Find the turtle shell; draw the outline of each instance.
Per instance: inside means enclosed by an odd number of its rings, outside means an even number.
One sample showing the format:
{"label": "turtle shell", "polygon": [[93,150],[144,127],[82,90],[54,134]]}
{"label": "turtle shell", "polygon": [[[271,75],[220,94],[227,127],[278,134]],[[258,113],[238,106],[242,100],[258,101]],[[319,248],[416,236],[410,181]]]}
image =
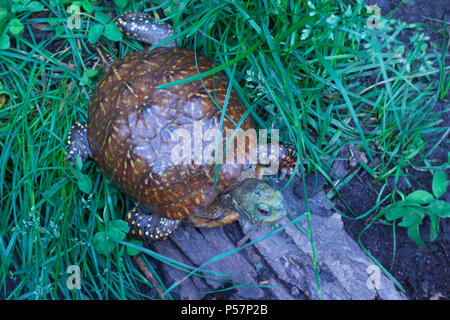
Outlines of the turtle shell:
{"label": "turtle shell", "polygon": [[[169,219],[182,219],[195,213],[212,202],[224,190],[235,183],[247,166],[248,151],[244,153],[244,160],[222,163],[215,186],[215,167],[214,162],[216,139],[215,130],[220,130],[221,112],[218,106],[223,107],[229,83],[225,75],[219,72],[211,76],[165,89],[155,89],[156,86],[182,79],[207,71],[214,67],[211,61],[200,55],[195,56],[192,51],[179,48],[155,48],[157,49],[134,52],[119,60],[106,70],[95,88],[89,104],[88,127],[87,125],[89,143],[95,162],[106,175],[130,197],[141,205]],[[235,130],[244,113],[244,108],[235,92],[231,90],[221,131]],[[239,126],[244,131],[253,128],[248,116]],[[189,148],[191,157],[182,157],[189,154]],[[236,158],[239,152],[234,152]]]}

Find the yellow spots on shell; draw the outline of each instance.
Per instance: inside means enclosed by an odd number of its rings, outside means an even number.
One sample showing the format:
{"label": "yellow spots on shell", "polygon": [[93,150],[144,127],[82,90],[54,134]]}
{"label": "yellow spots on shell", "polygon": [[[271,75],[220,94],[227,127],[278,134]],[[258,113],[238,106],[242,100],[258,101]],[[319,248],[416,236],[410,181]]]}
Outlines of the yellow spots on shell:
{"label": "yellow spots on shell", "polygon": [[122,79],[121,75],[119,74],[116,68],[117,67],[111,67],[112,70],[115,75],[120,82]]}
{"label": "yellow spots on shell", "polygon": [[161,200],[159,196],[159,192],[155,191],[154,193],[153,191],[153,195],[156,201],[159,203],[161,202]]}
{"label": "yellow spots on shell", "polygon": [[149,66],[149,70],[153,69],[152,68],[154,69],[159,66],[155,63],[151,61],[146,60],[142,61]]}
{"label": "yellow spots on shell", "polygon": [[104,105],[101,101],[99,104],[102,111],[105,116],[107,113]]}

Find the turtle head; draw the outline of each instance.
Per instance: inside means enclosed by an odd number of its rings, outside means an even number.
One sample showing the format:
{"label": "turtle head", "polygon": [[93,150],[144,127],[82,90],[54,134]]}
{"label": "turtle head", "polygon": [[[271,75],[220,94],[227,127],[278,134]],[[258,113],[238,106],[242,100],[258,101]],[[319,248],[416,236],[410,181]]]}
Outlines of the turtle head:
{"label": "turtle head", "polygon": [[243,181],[231,192],[233,204],[236,210],[248,221],[253,224],[258,224],[271,225],[277,223],[287,215],[286,209],[283,198],[282,193],[270,186],[265,182],[261,180],[253,178],[250,178]]}
{"label": "turtle head", "polygon": [[[150,44],[154,45],[173,35],[173,26],[166,22],[157,22],[153,16],[149,13],[144,12],[132,11],[122,15],[116,20],[116,24],[126,37],[138,40]],[[175,47],[175,43],[173,40],[161,46],[170,47]]]}

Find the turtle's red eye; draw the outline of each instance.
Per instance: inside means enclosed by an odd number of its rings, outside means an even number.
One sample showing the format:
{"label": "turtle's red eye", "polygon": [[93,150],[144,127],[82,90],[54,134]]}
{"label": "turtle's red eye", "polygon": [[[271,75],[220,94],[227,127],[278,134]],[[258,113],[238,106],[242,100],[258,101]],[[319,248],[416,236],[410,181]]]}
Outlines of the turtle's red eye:
{"label": "turtle's red eye", "polygon": [[264,215],[266,216],[270,213],[268,211],[261,208],[259,208],[258,211],[261,215]]}

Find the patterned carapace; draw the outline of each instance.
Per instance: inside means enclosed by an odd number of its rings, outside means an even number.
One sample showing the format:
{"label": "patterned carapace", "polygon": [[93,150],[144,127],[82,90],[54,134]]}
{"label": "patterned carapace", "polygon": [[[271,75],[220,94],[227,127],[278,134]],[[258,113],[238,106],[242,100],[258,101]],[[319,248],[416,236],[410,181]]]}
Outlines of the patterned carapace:
{"label": "patterned carapace", "polygon": [[[202,150],[209,150],[203,157],[201,164],[191,164],[175,163],[171,157],[174,147],[184,137],[177,137],[176,132],[192,134],[194,122],[200,123],[204,133],[211,129],[220,129],[221,113],[212,98],[222,107],[226,96],[228,81],[223,73],[164,89],[155,89],[156,86],[186,78],[211,69],[214,65],[203,56],[197,55],[196,60],[193,51],[179,48],[157,48],[150,51],[146,50],[131,53],[108,68],[98,83],[89,104],[88,138],[94,160],[103,172],[107,175],[132,198],[147,207],[170,219],[181,219],[195,213],[198,209],[206,206],[238,178],[244,169],[244,164],[223,164],[214,190],[215,168],[210,159],[214,159],[215,137],[201,140]],[[230,95],[222,129],[234,130],[244,113],[244,108],[233,90]],[[244,131],[253,127],[248,117],[240,126]]]}

